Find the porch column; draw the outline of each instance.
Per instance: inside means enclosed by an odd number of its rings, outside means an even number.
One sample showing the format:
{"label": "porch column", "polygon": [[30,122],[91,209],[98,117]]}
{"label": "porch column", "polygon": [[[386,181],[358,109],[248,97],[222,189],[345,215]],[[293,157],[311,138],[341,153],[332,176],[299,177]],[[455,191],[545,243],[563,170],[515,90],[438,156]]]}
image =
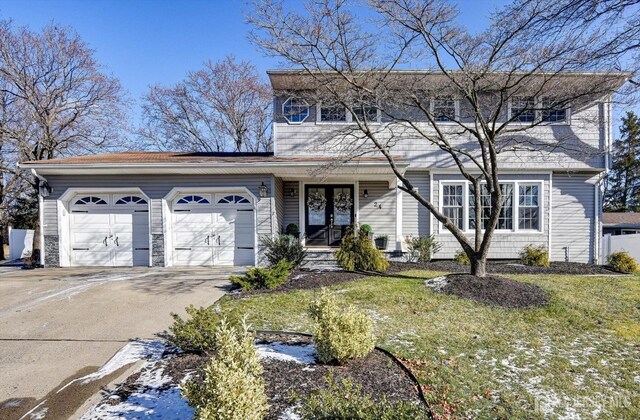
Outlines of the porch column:
{"label": "porch column", "polygon": [[403,203],[403,199],[402,190],[396,184],[396,251],[402,251],[403,235],[402,231],[403,209],[402,205]]}

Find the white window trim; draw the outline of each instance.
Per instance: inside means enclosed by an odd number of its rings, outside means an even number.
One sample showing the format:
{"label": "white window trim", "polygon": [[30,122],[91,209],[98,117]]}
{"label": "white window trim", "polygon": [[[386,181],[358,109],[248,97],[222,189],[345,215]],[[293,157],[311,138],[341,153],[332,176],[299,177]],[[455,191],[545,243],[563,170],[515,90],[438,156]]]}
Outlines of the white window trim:
{"label": "white window trim", "polygon": [[[322,103],[319,102],[316,106],[316,124],[321,125],[344,125],[355,124],[353,116],[345,106],[345,121],[322,121],[321,116]],[[382,117],[381,110],[376,106],[376,112],[377,114],[376,121],[368,121],[368,124],[375,124],[377,125],[382,123]]]}
{"label": "white window trim", "polygon": [[[544,186],[544,180],[518,180],[502,179],[498,182],[502,184],[512,184],[514,187],[513,221],[512,222],[513,229],[494,229],[495,234],[544,234],[545,230],[544,217],[545,219]],[[539,185],[539,209],[540,227],[538,230],[526,229],[519,229],[519,184],[527,185],[531,185],[535,184]],[[466,235],[475,233],[475,229],[469,229],[469,190],[471,183],[466,180],[449,180],[445,179],[438,181],[438,209],[441,214],[443,211],[443,202],[442,198],[444,185],[464,185],[463,190],[463,231]],[[452,234],[449,230],[445,228],[441,222],[438,222],[438,234]],[[484,228],[480,231],[484,232]]]}
{"label": "white window trim", "polygon": [[[291,96],[286,99],[282,104],[281,109],[282,114],[287,123],[291,125],[298,125],[304,123],[309,117],[311,113],[310,112],[310,108],[311,108],[308,102],[303,98],[302,98]],[[307,108],[307,115],[300,121],[292,121],[288,118],[287,117],[284,110],[285,106],[285,104],[292,100],[298,100],[303,101]]]}
{"label": "white window trim", "polygon": [[[456,121],[436,121],[436,124],[451,125],[458,125],[460,121],[460,98],[454,96],[450,98],[454,101],[455,117],[454,117]],[[436,116],[434,114],[435,104],[435,100],[440,99],[437,97],[429,99],[429,111],[435,120]]]}
{"label": "white window trim", "polygon": [[[527,125],[536,124],[539,126],[548,126],[557,125],[561,126],[566,125],[571,125],[571,118],[572,114],[570,105],[565,108],[565,119],[562,121],[542,121],[541,111],[539,110],[535,111],[535,116],[534,121],[530,122],[522,121],[510,121],[509,125],[510,124],[526,126]],[[512,111],[513,97],[509,97],[507,105],[508,110],[507,115],[507,120],[511,120],[513,113]],[[536,108],[540,108],[542,103],[543,97],[534,97],[535,104]]]}

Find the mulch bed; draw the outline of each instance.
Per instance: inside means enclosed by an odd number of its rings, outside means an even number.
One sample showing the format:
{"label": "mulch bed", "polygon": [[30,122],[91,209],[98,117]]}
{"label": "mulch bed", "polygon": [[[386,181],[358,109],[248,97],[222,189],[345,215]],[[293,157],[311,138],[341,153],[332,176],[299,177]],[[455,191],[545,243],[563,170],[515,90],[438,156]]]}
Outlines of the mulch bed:
{"label": "mulch bed", "polygon": [[[423,405],[415,384],[403,369],[384,353],[374,349],[366,358],[352,361],[343,366],[311,365],[268,358],[262,359],[264,370],[265,390],[270,408],[266,419],[278,419],[293,402],[293,396],[304,397],[316,390],[327,387],[326,379],[331,373],[336,384],[347,378],[362,386],[362,391],[369,394],[378,402],[384,397],[389,401],[396,402],[405,401]],[[174,383],[178,383],[190,372],[198,371],[209,361],[209,357],[190,354],[182,354],[167,360],[164,372],[172,378]],[[258,343],[282,342],[294,345],[305,345],[311,343],[311,339],[305,336],[264,333],[258,333],[257,338]],[[196,380],[202,379],[196,374],[191,377]],[[425,406],[425,419],[427,411]]]}
{"label": "mulch bed", "polygon": [[545,306],[548,302],[548,298],[544,290],[535,285],[523,283],[513,280],[497,276],[488,276],[480,278],[469,274],[453,274],[446,276],[447,284],[439,290],[442,293],[476,301],[484,304],[509,308],[527,308]]}
{"label": "mulch bed", "polygon": [[367,274],[341,271],[314,271],[294,270],[290,275],[289,280],[274,290],[263,289],[257,290],[237,290],[229,295],[233,298],[242,298],[255,295],[285,292],[296,290],[302,290],[315,289],[329,286],[340,283],[356,280],[367,277]]}
{"label": "mulch bed", "polygon": [[[519,260],[500,260],[498,261],[488,261],[487,266],[487,272],[497,274],[548,274],[571,275],[612,275],[621,274],[603,266],[572,262],[551,262],[550,268],[542,267],[535,267],[522,265]],[[437,260],[426,263],[390,262],[389,273],[394,273],[411,270],[420,270],[441,271],[455,273],[468,273],[470,269],[469,266],[463,265],[451,260]]]}

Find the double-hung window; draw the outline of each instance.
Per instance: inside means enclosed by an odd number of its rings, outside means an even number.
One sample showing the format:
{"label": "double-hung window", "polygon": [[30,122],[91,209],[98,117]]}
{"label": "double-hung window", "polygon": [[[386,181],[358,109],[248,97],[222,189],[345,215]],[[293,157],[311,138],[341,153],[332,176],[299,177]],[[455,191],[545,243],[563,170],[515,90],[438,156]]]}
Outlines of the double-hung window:
{"label": "double-hung window", "polygon": [[520,122],[535,122],[536,118],[536,102],[534,97],[520,97],[513,97],[511,101],[511,115],[514,120]]}
{"label": "double-hung window", "polygon": [[539,184],[530,184],[520,183],[518,187],[519,188],[518,197],[518,229],[523,230],[540,230],[540,197]]}
{"label": "double-hung window", "polygon": [[347,117],[346,109],[344,106],[337,104],[321,104],[319,108],[320,112],[320,122],[347,122]]}
{"label": "double-hung window", "polygon": [[442,210],[444,215],[452,220],[455,225],[460,229],[464,229],[464,198],[463,194],[464,188],[464,184],[450,184],[448,185],[443,185],[442,196]]}
{"label": "double-hung window", "polygon": [[[542,183],[527,181],[500,182],[502,205],[498,219],[496,230],[509,231],[542,231]],[[467,231],[474,231],[479,220],[481,229],[487,229],[492,206],[490,193],[485,183],[480,185],[480,209],[475,208],[475,193],[472,183],[457,181],[447,182],[443,180],[442,186],[441,210],[444,215],[449,218],[461,229]]]}
{"label": "double-hung window", "polygon": [[434,99],[432,103],[433,103],[432,108],[434,119],[439,122],[456,121],[456,102],[454,98],[450,97],[439,97]]}
{"label": "double-hung window", "polygon": [[549,98],[543,98],[541,102],[541,107],[542,121],[547,122],[562,122],[566,121],[567,115],[567,109]]}
{"label": "double-hung window", "polygon": [[[513,196],[514,185],[510,183],[501,183],[500,185],[502,196],[502,208],[501,208],[496,229],[501,230],[513,230],[513,209],[514,205]],[[486,229],[489,223],[491,208],[491,196],[486,184],[481,184],[481,192],[480,196],[481,210],[481,225],[482,229]],[[477,219],[475,205],[475,196],[473,187],[470,183],[469,188],[469,229],[475,229]]]}

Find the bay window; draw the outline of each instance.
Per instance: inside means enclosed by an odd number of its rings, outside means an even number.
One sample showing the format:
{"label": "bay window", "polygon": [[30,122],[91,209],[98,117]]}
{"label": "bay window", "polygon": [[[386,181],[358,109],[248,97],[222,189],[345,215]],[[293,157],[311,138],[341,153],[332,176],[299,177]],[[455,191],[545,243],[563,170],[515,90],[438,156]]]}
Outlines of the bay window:
{"label": "bay window", "polygon": [[[502,206],[496,227],[496,231],[542,231],[542,182],[513,181],[500,183],[502,199]],[[483,230],[488,226],[491,209],[491,197],[485,182],[480,185],[480,209],[476,212],[475,203],[475,192],[472,184],[468,182],[443,181],[441,192],[441,212],[462,230],[470,232],[474,231],[479,220],[480,225]]]}

